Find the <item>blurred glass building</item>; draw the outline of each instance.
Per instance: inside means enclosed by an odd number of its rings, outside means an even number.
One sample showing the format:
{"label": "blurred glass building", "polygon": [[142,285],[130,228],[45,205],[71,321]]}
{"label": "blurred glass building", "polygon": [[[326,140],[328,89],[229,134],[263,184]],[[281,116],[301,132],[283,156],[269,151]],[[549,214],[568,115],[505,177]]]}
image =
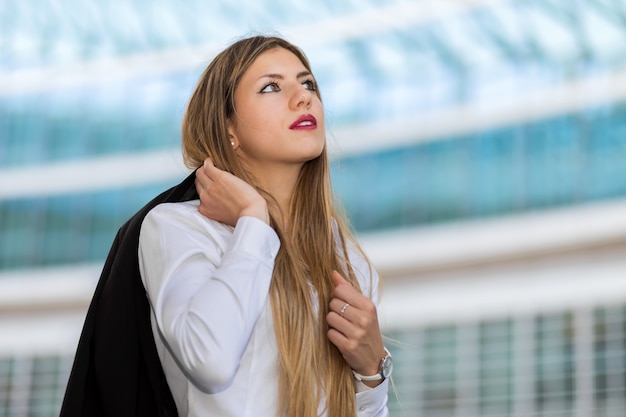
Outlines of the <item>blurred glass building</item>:
{"label": "blurred glass building", "polygon": [[390,403],[392,416],[457,417],[624,416],[626,405],[626,12],[626,0],[349,0],[312,2],[271,0],[233,2],[117,0],[0,1],[0,416],[57,416],[84,315],[112,239],[124,221],[157,193],[177,183],[188,173],[180,158],[180,121],[189,95],[205,66],[219,50],[240,36],[255,33],[279,33],[302,47],[310,58],[325,101],[334,186],[367,250],[385,281],[380,315],[397,363]]}

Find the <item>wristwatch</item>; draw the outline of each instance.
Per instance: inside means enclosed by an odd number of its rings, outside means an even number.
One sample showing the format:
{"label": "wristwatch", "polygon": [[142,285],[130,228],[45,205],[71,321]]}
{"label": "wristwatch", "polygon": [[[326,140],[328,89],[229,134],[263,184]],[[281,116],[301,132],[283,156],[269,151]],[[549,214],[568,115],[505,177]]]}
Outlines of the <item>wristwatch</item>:
{"label": "wristwatch", "polygon": [[381,364],[379,373],[369,376],[365,376],[360,374],[353,370],[353,374],[355,379],[359,381],[372,381],[383,380],[387,378],[391,375],[393,368],[393,360],[391,354],[385,347],[386,356],[381,359]]}

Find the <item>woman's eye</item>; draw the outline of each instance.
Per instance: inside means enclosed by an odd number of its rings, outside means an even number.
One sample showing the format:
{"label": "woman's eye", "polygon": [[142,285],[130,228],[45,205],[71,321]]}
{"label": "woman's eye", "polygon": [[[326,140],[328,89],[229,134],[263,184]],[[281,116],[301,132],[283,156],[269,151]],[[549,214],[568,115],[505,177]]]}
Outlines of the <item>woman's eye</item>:
{"label": "woman's eye", "polygon": [[272,82],[263,87],[260,91],[260,93],[267,93],[279,91],[280,89],[277,83],[273,82]]}
{"label": "woman's eye", "polygon": [[312,80],[307,80],[302,83],[302,85],[306,87],[305,88],[309,90],[314,91],[316,90],[316,86],[314,81]]}

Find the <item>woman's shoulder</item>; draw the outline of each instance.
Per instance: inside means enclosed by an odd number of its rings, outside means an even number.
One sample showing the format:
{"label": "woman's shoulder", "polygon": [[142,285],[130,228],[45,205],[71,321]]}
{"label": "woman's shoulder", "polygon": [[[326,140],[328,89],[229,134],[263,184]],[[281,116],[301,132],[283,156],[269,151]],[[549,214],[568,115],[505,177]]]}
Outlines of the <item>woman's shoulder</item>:
{"label": "woman's shoulder", "polygon": [[150,210],[146,216],[142,225],[142,229],[151,228],[161,229],[165,231],[169,230],[173,232],[180,231],[184,231],[191,232],[195,231],[200,232],[207,232],[232,233],[232,228],[217,221],[208,218],[202,215],[198,210],[200,200],[190,200],[183,202],[167,202],[159,204]]}
{"label": "woman's shoulder", "polygon": [[196,199],[197,200],[192,200],[180,202],[163,202],[158,204],[154,207],[148,212],[147,216],[163,215],[165,216],[188,215],[193,211],[197,211],[200,201]]}

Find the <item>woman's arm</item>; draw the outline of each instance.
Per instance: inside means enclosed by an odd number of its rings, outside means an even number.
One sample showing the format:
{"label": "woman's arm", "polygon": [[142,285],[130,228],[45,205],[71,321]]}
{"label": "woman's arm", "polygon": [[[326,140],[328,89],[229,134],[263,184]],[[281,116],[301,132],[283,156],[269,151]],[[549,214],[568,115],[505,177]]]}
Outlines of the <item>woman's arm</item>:
{"label": "woman's arm", "polygon": [[159,329],[167,346],[191,381],[204,391],[215,392],[224,388],[233,378],[256,321],[265,305],[272,275],[274,260],[279,248],[279,241],[274,231],[265,223],[253,217],[241,217],[232,231],[222,224],[205,218],[197,211],[197,203],[162,204],[151,211],[144,220],[140,236],[139,249],[140,270]]}

